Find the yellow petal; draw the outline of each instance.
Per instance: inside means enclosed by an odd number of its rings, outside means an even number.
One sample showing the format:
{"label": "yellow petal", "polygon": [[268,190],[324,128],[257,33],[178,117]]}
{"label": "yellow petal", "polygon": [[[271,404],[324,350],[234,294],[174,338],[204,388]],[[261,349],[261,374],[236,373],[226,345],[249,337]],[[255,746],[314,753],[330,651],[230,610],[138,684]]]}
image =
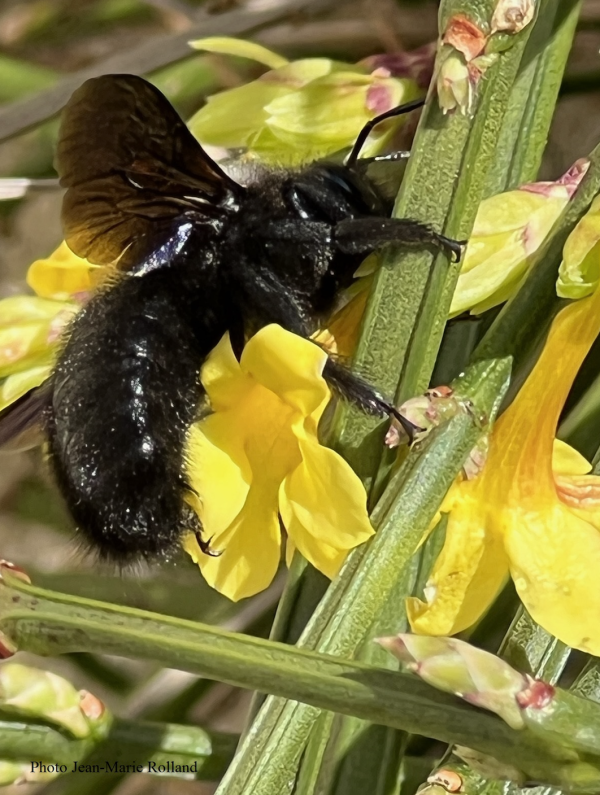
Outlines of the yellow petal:
{"label": "yellow petal", "polygon": [[[297,61],[266,73],[253,82],[220,93],[208,98],[206,105],[197,112],[189,121],[190,130],[201,142],[224,147],[250,147],[257,152],[257,141],[266,130],[268,115],[265,108],[270,102],[300,88],[317,77],[327,74],[336,67],[335,62],[325,58],[316,58]],[[269,148],[274,149],[273,155],[278,155],[283,158],[290,157],[289,149],[273,136]],[[301,154],[294,159],[303,160],[306,155]]]}
{"label": "yellow petal", "polygon": [[267,66],[272,69],[276,69],[289,63],[287,59],[280,55],[257,43],[229,37],[218,37],[214,36],[199,39],[188,42],[191,47],[198,50],[221,54],[247,58]]}
{"label": "yellow petal", "polygon": [[339,550],[348,550],[367,540],[374,532],[369,520],[366,506],[367,500],[365,489],[361,481],[344,459],[332,450],[319,444],[316,439],[303,434],[299,441],[302,461],[283,481],[280,491],[280,510],[285,527],[297,547],[302,550],[301,536],[308,534],[321,543]]}
{"label": "yellow petal", "polygon": [[[226,530],[242,509],[249,490],[249,473],[246,459],[246,471],[243,472],[239,462],[240,455],[233,457],[224,450],[212,443],[202,431],[204,423],[196,423],[189,431],[186,449],[186,472],[190,485],[200,497],[201,505],[199,513],[204,526],[206,538],[218,536]],[[213,425],[219,418],[211,417]]]}
{"label": "yellow petal", "polygon": [[[275,136],[289,145],[310,145],[321,157],[352,144],[363,125],[376,114],[369,109],[369,97],[374,95],[374,88],[385,97],[381,112],[404,102],[416,95],[415,85],[410,81],[393,78],[383,78],[361,73],[357,67],[351,67],[344,71],[334,71],[330,74],[314,80],[299,90],[285,94],[271,101],[265,108],[268,115],[267,124]],[[394,125],[381,125],[372,135],[364,148],[363,156],[368,156],[379,150],[395,129]]]}
{"label": "yellow petal", "polygon": [[552,184],[553,192],[542,193],[523,188],[496,195],[484,200],[479,207],[472,234],[468,244],[451,307],[451,316],[482,304],[488,308],[504,301],[516,287],[528,267],[528,258],[538,248],[569,199],[568,189],[562,185]]}
{"label": "yellow petal", "polygon": [[286,547],[286,562],[289,568],[293,551],[297,548],[301,555],[329,579],[334,579],[339,572],[348,554],[348,549],[341,550],[328,545],[306,533],[296,518],[292,517],[290,524],[286,529],[298,539],[297,547],[292,540],[288,550]]}
{"label": "yellow petal", "polygon": [[290,91],[289,86],[268,83],[261,81],[255,81],[209,97],[207,103],[189,120],[188,125],[192,133],[201,143],[229,148],[247,147],[252,139],[265,124],[268,116],[263,107],[272,100]]}
{"label": "yellow petal", "polygon": [[493,437],[494,441],[486,467],[502,469],[506,482],[507,496],[516,506],[531,498],[537,507],[544,503],[551,505],[556,501],[556,492],[552,469],[552,459],[557,422],[572,384],[584,358],[600,330],[600,289],[594,295],[571,304],[561,310],[553,322],[544,348],[533,370],[513,402],[497,422]]}
{"label": "yellow petal", "polygon": [[59,301],[49,300],[35,296],[19,295],[0,300],[0,327],[8,327],[35,321],[51,320],[70,305]]}
{"label": "yellow petal", "polygon": [[244,507],[226,531],[212,540],[212,547],[221,553],[217,558],[201,553],[188,534],[184,541],[184,547],[199,566],[207,582],[214,588],[234,601],[253,595],[267,588],[276,574],[280,559],[281,536],[277,508],[277,496],[276,491],[254,487],[250,491]]}
{"label": "yellow petal", "polygon": [[78,309],[76,304],[43,299],[36,296],[15,296],[0,301],[0,378],[28,369],[33,366],[50,361],[55,354],[56,344],[64,328]]}
{"label": "yellow petal", "polygon": [[596,529],[600,529],[600,478],[596,475],[558,475],[554,473],[557,495],[562,502],[572,508],[576,514],[593,525]]}
{"label": "yellow petal", "polygon": [[78,257],[72,253],[64,241],[49,257],[34,261],[27,272],[27,283],[39,296],[60,300],[64,300],[74,295],[88,292],[97,286],[109,273],[110,269],[104,268],[90,264],[87,260]]}
{"label": "yellow petal", "polygon": [[[196,447],[191,461],[197,460],[197,466],[189,470],[192,485],[198,493],[202,504],[200,515],[207,537],[214,536],[217,542],[256,489],[277,495],[279,484],[300,460],[298,445],[291,429],[290,409],[281,411],[281,401],[259,385],[254,387],[236,409],[215,413],[196,425],[189,439]],[[275,496],[273,509],[277,511],[277,496]]]}
{"label": "yellow petal", "polygon": [[330,318],[322,337],[314,337],[320,344],[328,347],[325,341],[330,334],[332,341],[332,352],[336,353],[343,358],[348,358],[353,355],[359,335],[361,322],[366,306],[372,279],[365,277],[356,283],[358,289],[348,302]]}
{"label": "yellow petal", "polygon": [[252,385],[251,380],[242,370],[234,354],[228,332],[222,338],[209,355],[201,370],[200,379],[206,391],[214,411],[224,411],[238,405]]}
{"label": "yellow petal", "polygon": [[[486,510],[486,499],[482,489],[481,480],[464,481],[459,485],[460,493],[453,496],[453,509],[449,515],[444,546],[438,558],[426,587],[426,602],[413,597],[407,600],[407,611],[412,630],[417,633],[428,635],[452,635],[469,627],[483,615],[501,589],[508,575],[508,562],[503,547],[502,538],[493,525]],[[492,504],[489,511],[498,509]]]}
{"label": "yellow petal", "polygon": [[557,283],[557,293],[559,297],[577,299],[587,296],[595,291],[600,281],[600,197],[595,197],[588,211],[575,227],[567,239],[563,251],[563,260],[560,265]]}
{"label": "yellow petal", "polygon": [[311,414],[318,410],[322,411],[329,397],[329,390],[322,376],[322,372],[328,355],[313,343],[287,331],[277,325],[273,324],[263,328],[251,338],[244,349],[241,359],[241,368],[258,382],[304,416]]}
{"label": "yellow petal", "polygon": [[592,465],[579,452],[569,445],[558,439],[554,440],[552,459],[552,468],[554,475],[585,475],[591,471]]}
{"label": "yellow petal", "polygon": [[0,412],[24,395],[32,389],[42,384],[49,376],[52,370],[52,364],[47,362],[43,362],[37,365],[32,364],[24,371],[10,375],[0,383]]}
{"label": "yellow petal", "polygon": [[511,522],[507,524],[505,535],[506,548],[511,561],[511,571],[519,596],[535,621],[566,644],[595,655],[600,655],[600,624],[598,620],[600,613],[600,534],[597,529],[557,500],[553,507],[539,512],[528,510],[516,510]]}

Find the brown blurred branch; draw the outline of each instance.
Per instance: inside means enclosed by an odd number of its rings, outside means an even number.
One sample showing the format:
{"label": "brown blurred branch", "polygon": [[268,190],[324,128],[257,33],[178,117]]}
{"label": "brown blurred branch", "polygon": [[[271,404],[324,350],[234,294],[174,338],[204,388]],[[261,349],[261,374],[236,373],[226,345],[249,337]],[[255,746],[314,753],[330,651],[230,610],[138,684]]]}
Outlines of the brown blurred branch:
{"label": "brown blurred branch", "polygon": [[193,38],[216,35],[246,35],[276,23],[291,16],[320,13],[336,5],[336,0],[287,0],[274,8],[260,11],[238,9],[218,15],[203,14],[183,33],[155,36],[132,50],[118,54],[66,77],[55,86],[24,100],[11,104],[0,110],[0,143],[18,135],[58,114],[72,93],[87,79],[109,73],[120,73],[145,74],[194,54],[187,43]]}

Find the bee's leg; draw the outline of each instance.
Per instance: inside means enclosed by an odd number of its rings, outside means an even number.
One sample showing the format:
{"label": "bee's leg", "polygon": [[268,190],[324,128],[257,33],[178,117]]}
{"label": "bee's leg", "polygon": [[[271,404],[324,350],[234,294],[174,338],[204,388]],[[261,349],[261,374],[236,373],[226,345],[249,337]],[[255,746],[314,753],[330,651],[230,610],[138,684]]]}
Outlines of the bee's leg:
{"label": "bee's leg", "polygon": [[223,551],[224,550],[214,550],[211,546],[212,537],[207,540],[203,539],[201,530],[197,530],[195,533],[196,540],[202,552],[210,557],[220,557]]}
{"label": "bee's leg", "polygon": [[182,477],[181,484],[187,493],[186,502],[184,507],[182,529],[193,533],[200,549],[203,553],[211,557],[218,557],[222,554],[223,550],[214,550],[211,546],[212,537],[208,539],[204,539],[203,534],[203,527],[194,504],[200,501],[199,493]]}
{"label": "bee's leg", "polygon": [[431,246],[444,250],[453,261],[460,262],[465,241],[456,241],[436,232],[429,226],[413,220],[378,217],[363,217],[346,219],[336,224],[333,231],[333,242],[339,252],[347,254],[365,254],[391,242],[408,246]]}
{"label": "bee's leg", "polygon": [[360,377],[350,371],[332,358],[327,359],[322,375],[332,390],[346,400],[369,414],[380,416],[386,415],[397,420],[407,434],[410,444],[414,439],[416,434],[424,429],[411,422],[405,417],[371,385]]}

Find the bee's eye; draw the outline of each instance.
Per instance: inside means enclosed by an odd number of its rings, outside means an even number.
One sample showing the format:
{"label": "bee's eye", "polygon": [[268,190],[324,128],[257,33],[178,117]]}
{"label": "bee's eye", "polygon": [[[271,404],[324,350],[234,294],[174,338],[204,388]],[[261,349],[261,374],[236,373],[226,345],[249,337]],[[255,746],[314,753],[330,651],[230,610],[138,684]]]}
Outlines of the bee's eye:
{"label": "bee's eye", "polygon": [[346,218],[372,214],[384,214],[381,202],[370,184],[345,167],[333,165],[319,165],[290,180],[284,188],[285,201],[302,219],[336,223]]}

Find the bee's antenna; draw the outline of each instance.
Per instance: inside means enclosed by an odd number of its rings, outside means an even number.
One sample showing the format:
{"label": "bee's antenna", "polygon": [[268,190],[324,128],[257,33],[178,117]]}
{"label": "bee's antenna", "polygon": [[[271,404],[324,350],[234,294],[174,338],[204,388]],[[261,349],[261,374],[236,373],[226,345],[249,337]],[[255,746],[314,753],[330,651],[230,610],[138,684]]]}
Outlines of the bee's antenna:
{"label": "bee's antenna", "polygon": [[399,106],[377,116],[367,122],[361,130],[345,162],[346,166],[351,168],[355,166],[363,146],[368,136],[374,127],[380,123],[386,120],[412,111],[425,105],[425,99],[417,99]]}

